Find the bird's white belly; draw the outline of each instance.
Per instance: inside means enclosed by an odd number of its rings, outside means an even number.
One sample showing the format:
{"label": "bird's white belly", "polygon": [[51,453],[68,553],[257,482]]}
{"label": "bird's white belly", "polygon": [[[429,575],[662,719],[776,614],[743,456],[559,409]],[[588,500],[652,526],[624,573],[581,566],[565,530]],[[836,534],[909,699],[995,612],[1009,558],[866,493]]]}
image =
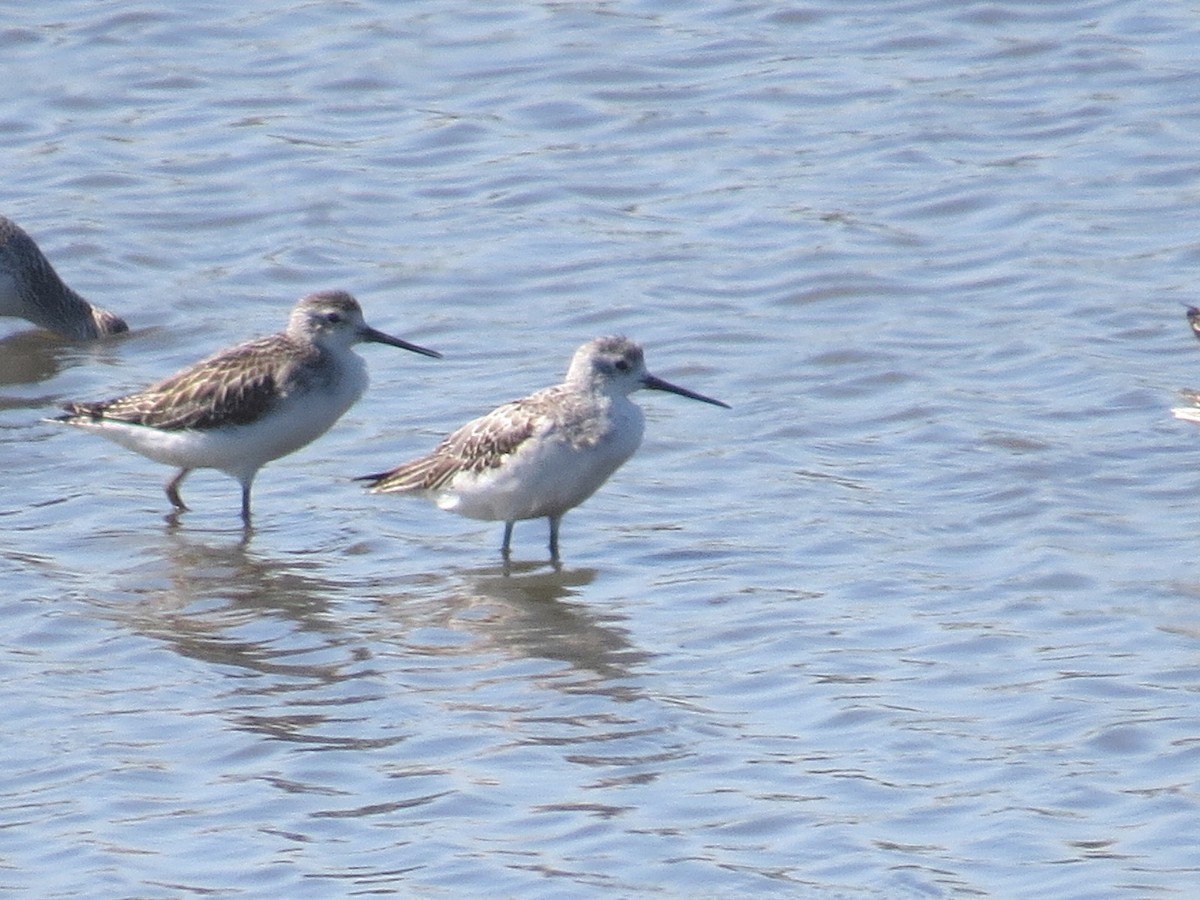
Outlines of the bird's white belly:
{"label": "bird's white belly", "polygon": [[590,497],[636,450],[641,438],[640,420],[625,427],[611,429],[595,444],[582,447],[574,446],[559,435],[531,440],[499,467],[479,474],[461,474],[436,498],[440,507],[474,519],[509,521],[561,515]]}
{"label": "bird's white belly", "polygon": [[345,377],[338,381],[336,388],[303,392],[284,399],[272,412],[250,424],[203,429],[165,430],[107,420],[79,423],[81,427],[93,430],[120,445],[161,463],[181,468],[214,468],[237,478],[249,476],[267,462],[288,454],[306,445],[327,431],[358,398],[367,384],[364,373],[361,378]]}

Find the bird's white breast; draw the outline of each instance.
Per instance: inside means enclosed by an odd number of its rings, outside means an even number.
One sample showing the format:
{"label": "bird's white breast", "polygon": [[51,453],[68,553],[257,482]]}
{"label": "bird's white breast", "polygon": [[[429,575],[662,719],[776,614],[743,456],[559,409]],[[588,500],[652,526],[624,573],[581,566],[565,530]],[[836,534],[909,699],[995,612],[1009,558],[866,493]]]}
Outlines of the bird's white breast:
{"label": "bird's white breast", "polygon": [[247,424],[199,429],[164,430],[110,420],[82,421],[73,424],[95,431],[118,444],[161,463],[182,468],[215,468],[238,478],[251,474],[267,462],[293,452],[324,434],[364,392],[368,381],[364,360],[347,350],[334,367],[329,380],[294,389],[257,420]]}
{"label": "bird's white breast", "polygon": [[640,446],[644,425],[642,411],[624,396],[605,401],[601,409],[583,421],[563,424],[543,421],[531,436],[498,467],[477,474],[461,473],[438,497],[438,506],[471,518],[508,521],[559,515],[588,499]]}

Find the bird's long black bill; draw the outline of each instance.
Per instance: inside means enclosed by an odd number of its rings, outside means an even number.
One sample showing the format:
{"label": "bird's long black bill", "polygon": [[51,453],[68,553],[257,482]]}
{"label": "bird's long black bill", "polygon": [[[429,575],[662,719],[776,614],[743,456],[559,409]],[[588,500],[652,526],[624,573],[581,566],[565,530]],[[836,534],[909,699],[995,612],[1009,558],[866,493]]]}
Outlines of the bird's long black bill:
{"label": "bird's long black bill", "polygon": [[642,381],[643,387],[653,390],[664,391],[727,409],[732,408],[727,404],[718,400],[678,386],[652,375],[646,375]]}
{"label": "bird's long black bill", "polygon": [[442,354],[438,352],[389,335],[369,327],[362,332],[362,341],[380,343],[396,347],[430,357],[437,358],[442,358]]}
{"label": "bird's long black bill", "polygon": [[352,476],[351,481],[372,482],[368,487],[372,487],[377,483],[381,481],[389,475],[391,471],[385,471],[361,476]]}

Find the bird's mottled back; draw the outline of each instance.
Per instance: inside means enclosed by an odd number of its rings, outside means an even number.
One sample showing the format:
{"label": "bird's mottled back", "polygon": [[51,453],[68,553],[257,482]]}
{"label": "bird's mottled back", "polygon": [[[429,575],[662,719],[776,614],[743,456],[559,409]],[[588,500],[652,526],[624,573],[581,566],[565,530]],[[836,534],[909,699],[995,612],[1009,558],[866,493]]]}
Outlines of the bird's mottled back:
{"label": "bird's mottled back", "polygon": [[434,491],[449,485],[457,475],[468,473],[477,475],[498,467],[528,439],[532,436],[545,409],[536,395],[507,403],[461,427],[444,439],[428,454],[386,472],[363,477],[359,480],[369,481],[371,490],[382,492]]}
{"label": "bird's mottled back", "polygon": [[322,351],[310,343],[293,341],[287,335],[277,334],[253,340],[215,354],[134,394],[106,401],[73,403],[64,407],[71,415],[65,419],[79,417],[117,421],[156,428],[165,431],[236,426],[255,422],[293,391],[308,387],[312,381],[312,367],[320,365]]}

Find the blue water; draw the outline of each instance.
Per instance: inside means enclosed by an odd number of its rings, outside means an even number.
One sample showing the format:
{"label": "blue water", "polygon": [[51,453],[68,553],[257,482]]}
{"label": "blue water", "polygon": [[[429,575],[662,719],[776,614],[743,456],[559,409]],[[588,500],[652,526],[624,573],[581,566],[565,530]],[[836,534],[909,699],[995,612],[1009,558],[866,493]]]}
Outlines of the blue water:
{"label": "blue water", "polygon": [[[70,285],[129,320],[132,334],[98,346],[69,345],[0,319],[0,562],[0,690],[10,738],[0,744],[0,893],[24,897],[451,896],[1192,897],[1200,873],[1200,479],[1200,429],[1169,416],[1182,388],[1200,388],[1200,350],[1182,315],[1196,299],[1200,19],[1183,3],[530,3],[146,4],[50,1],[7,10],[0,37],[7,92],[0,104],[0,210],[31,232]],[[354,291],[373,326],[445,352],[441,362],[368,345],[372,389],[324,438],[259,473],[253,535],[242,535],[235,482],[203,471],[187,482],[191,512],[170,523],[163,468],[96,438],[41,422],[61,402],[129,391],[227,344],[279,329],[298,295],[330,286]],[[365,495],[349,478],[402,462],[487,408],[557,380],[578,343],[619,331],[644,343],[652,372],[733,404],[729,412],[661,394],[637,395],[649,419],[640,453],[562,525],[563,570],[546,566],[544,522],[517,525],[512,572],[499,564],[500,525],[459,519],[413,499]]]}

